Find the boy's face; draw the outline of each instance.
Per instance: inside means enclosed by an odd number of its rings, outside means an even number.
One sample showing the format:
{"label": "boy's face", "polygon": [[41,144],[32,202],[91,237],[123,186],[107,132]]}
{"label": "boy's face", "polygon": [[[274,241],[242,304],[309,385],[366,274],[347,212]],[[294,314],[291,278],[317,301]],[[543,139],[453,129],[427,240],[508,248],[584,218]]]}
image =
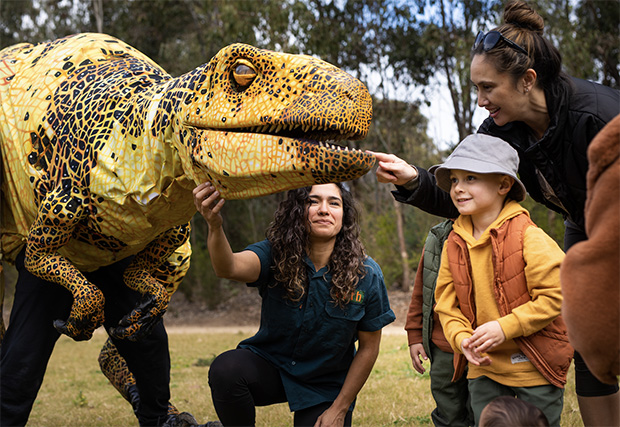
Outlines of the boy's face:
{"label": "boy's face", "polygon": [[450,192],[451,199],[461,215],[499,214],[503,206],[506,195],[514,182],[513,178],[506,175],[491,173],[493,174],[485,174],[455,169],[451,169],[450,172],[451,187]]}

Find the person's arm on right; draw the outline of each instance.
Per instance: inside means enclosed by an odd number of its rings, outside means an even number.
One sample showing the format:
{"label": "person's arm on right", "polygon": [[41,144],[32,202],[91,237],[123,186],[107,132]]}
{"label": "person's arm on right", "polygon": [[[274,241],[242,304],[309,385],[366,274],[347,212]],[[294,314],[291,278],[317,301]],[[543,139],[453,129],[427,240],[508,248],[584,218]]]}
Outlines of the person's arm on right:
{"label": "person's arm on right", "polygon": [[460,214],[452,202],[450,196],[436,185],[434,175],[422,168],[412,166],[403,160],[392,154],[368,151],[375,156],[378,162],[378,167],[376,171],[377,180],[381,183],[393,183],[396,187],[396,191],[391,192],[398,202],[412,205],[430,214],[445,218],[454,219]]}
{"label": "person's arm on right", "polygon": [[206,221],[208,225],[207,245],[213,268],[218,277],[248,283],[253,283],[260,277],[261,265],[258,256],[252,251],[233,252],[223,228],[223,219],[221,213],[225,200],[219,199],[220,193],[208,182],[199,185],[193,190],[194,202],[197,209]]}
{"label": "person's arm on right", "polygon": [[382,183],[390,183],[402,186],[417,178],[418,174],[416,168],[394,155],[390,154],[368,151],[375,156],[378,162],[378,167],[376,173],[378,181]]}

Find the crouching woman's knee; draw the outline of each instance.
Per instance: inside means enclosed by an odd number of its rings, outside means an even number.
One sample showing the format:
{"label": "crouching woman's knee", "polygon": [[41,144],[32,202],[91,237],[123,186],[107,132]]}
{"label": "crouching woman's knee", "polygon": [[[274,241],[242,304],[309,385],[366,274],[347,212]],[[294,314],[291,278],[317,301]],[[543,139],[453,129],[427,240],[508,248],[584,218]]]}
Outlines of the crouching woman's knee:
{"label": "crouching woman's knee", "polygon": [[209,385],[214,395],[234,393],[234,390],[247,384],[244,372],[244,364],[243,362],[245,358],[243,353],[248,350],[234,349],[225,352],[216,357],[212,363],[209,370],[208,379]]}

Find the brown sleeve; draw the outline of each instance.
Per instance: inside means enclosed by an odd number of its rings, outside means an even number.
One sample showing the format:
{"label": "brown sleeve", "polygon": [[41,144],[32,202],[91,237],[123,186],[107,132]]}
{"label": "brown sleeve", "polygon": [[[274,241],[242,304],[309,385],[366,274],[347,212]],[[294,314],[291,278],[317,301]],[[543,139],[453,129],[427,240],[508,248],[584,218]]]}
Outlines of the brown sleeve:
{"label": "brown sleeve", "polygon": [[422,253],[416,274],[413,289],[412,295],[406,319],[405,330],[407,331],[408,341],[408,345],[417,344],[422,343],[423,339],[422,328],[422,323],[423,319],[422,315],[423,297],[423,267],[424,253]]}
{"label": "brown sleeve", "polygon": [[620,116],[616,116],[591,142],[588,153],[589,163],[585,216],[588,239],[572,246],[568,251],[561,267],[561,279],[563,298],[562,314],[567,326],[569,339],[574,348],[581,354],[591,371],[602,382],[616,384],[620,369],[620,187]]}

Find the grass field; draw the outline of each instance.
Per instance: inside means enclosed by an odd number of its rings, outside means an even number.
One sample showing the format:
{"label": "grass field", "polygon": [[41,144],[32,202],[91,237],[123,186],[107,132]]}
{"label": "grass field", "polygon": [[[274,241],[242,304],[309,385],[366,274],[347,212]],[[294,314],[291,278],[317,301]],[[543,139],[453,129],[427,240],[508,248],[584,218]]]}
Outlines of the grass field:
{"label": "grass field", "polygon": [[[28,426],[81,426],[139,426],[130,406],[107,381],[99,369],[97,357],[106,336],[100,328],[89,342],[75,342],[64,336],[59,340],[49,365],[45,379],[31,414]],[[379,358],[369,379],[359,396],[353,420],[354,425],[367,427],[394,426],[432,426],[429,415],[434,407],[430,392],[428,373],[420,375],[412,369],[404,332],[384,335]],[[226,350],[235,347],[238,342],[251,334],[247,331],[215,333],[208,329],[187,329],[169,328],[172,365],[171,376],[172,403],[180,410],[192,413],[200,423],[216,419],[207,382],[208,364],[213,357]],[[285,403],[257,409],[257,425],[271,427],[292,425],[292,416]],[[575,395],[572,368],[566,390],[562,426],[582,426]]]}

